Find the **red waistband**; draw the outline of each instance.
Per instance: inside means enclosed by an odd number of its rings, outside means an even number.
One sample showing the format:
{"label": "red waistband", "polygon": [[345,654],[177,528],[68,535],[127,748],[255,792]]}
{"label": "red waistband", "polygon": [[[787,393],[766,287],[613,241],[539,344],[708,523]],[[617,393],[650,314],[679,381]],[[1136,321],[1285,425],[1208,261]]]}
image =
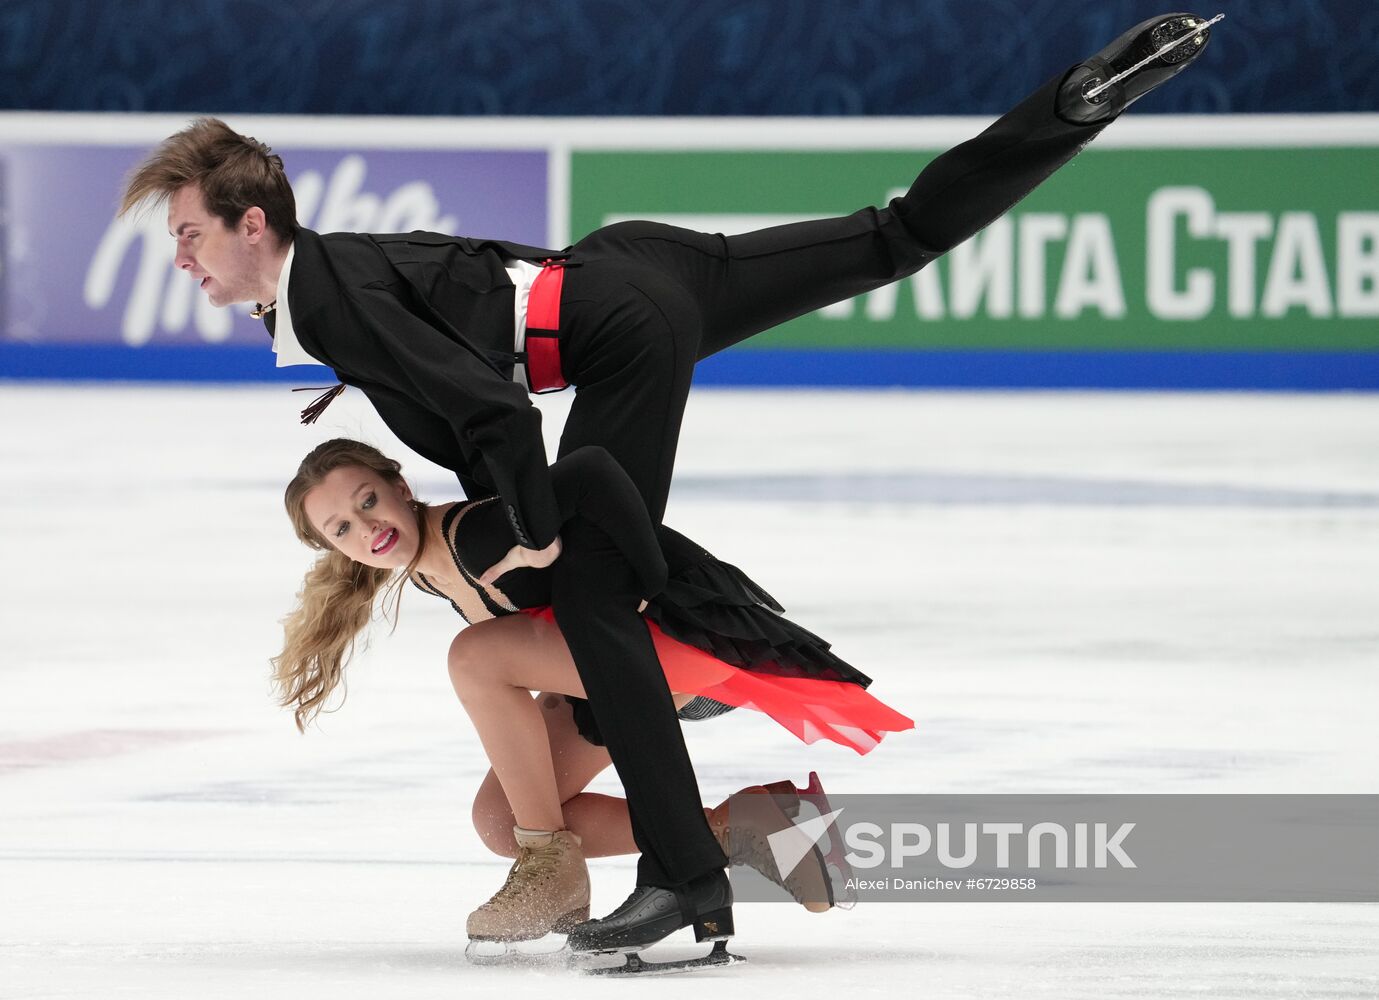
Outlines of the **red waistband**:
{"label": "red waistband", "polygon": [[569,386],[562,373],[558,336],[560,304],[565,262],[561,260],[545,261],[540,272],[533,281],[528,298],[525,348],[527,377],[530,390],[534,392],[545,392],[563,389]]}

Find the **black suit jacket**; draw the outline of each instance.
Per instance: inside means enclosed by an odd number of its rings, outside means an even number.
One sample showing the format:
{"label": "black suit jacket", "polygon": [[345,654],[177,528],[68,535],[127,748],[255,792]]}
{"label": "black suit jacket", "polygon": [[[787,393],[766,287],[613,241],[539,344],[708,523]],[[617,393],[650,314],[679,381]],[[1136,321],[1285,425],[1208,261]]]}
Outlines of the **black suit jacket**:
{"label": "black suit jacket", "polygon": [[364,391],[389,427],[414,451],[456,473],[468,497],[501,496],[519,544],[543,548],[555,538],[560,521],[548,469],[539,416],[524,386],[512,381],[514,288],[503,266],[505,257],[538,261],[564,254],[527,246],[420,232],[394,235],[327,234],[299,231],[288,286],[288,305],[297,337],[308,352],[334,369],[341,381]]}

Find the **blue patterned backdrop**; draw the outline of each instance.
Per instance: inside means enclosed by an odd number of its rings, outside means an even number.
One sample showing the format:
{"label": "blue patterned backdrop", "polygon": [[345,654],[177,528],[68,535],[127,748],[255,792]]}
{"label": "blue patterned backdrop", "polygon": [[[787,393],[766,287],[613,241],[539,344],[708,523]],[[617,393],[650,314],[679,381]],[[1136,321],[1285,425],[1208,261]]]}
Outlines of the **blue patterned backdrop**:
{"label": "blue patterned backdrop", "polygon": [[[1165,7],[1137,0],[511,0],[0,0],[0,107],[31,110],[488,115],[830,115],[999,114],[1054,71],[1095,50],[1125,27]],[[1196,14],[1229,14],[1202,63],[1176,84],[1147,98],[1137,110],[1164,112],[1379,111],[1379,0],[1214,0]]]}

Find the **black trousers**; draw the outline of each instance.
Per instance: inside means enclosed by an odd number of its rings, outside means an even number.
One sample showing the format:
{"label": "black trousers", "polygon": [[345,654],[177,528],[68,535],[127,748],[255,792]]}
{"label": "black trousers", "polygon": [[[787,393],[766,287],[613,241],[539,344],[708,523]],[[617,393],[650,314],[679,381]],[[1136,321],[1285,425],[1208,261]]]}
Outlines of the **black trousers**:
{"label": "black trousers", "polygon": [[[935,158],[902,196],[883,208],[866,208],[846,217],[798,223],[735,236],[700,233],[648,222],[625,222],[597,230],[574,245],[562,296],[560,337],[564,372],[577,391],[560,444],[561,455],[588,444],[605,447],[627,471],[657,522],[663,517],[684,408],[695,362],[785,321],[909,276],[1003,214],[1091,140],[1106,123],[1091,127],[1066,124],[1054,112],[1059,75],[977,137]],[[726,864],[704,818],[697,786],[670,696],[645,624],[637,613],[636,580],[605,535],[577,529],[555,567],[553,605],[628,800],[643,884],[675,885]]]}

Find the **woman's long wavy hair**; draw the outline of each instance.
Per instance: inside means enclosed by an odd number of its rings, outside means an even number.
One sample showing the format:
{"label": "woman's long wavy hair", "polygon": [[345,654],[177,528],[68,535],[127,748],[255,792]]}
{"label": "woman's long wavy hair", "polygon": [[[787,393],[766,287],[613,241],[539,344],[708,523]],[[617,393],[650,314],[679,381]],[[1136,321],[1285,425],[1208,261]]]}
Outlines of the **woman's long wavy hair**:
{"label": "woman's long wavy hair", "polygon": [[296,534],[304,544],[323,553],[305,576],[295,610],[284,620],[284,650],[271,660],[281,706],[292,708],[300,732],[324,709],[325,702],[342,681],[344,668],[353,654],[356,641],[371,619],[381,592],[385,605],[389,590],[394,593],[393,624],[396,628],[401,585],[423,557],[426,535],[426,504],[412,500],[421,543],[416,554],[403,572],[372,567],[353,561],[332,546],[311,524],[305,512],[305,496],[337,468],[358,466],[376,473],[389,487],[404,483],[400,465],[369,445],[341,437],[321,443],[305,457],[285,491],[284,502]]}

